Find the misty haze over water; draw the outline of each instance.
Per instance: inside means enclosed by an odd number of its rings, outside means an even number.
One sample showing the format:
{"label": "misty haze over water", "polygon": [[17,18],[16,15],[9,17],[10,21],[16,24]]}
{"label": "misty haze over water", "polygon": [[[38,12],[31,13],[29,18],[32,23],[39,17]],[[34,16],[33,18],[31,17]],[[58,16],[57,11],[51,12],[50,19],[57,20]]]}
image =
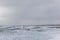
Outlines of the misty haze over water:
{"label": "misty haze over water", "polygon": [[[60,40],[60,0],[0,0],[0,40]],[[44,25],[45,24],[47,25]]]}

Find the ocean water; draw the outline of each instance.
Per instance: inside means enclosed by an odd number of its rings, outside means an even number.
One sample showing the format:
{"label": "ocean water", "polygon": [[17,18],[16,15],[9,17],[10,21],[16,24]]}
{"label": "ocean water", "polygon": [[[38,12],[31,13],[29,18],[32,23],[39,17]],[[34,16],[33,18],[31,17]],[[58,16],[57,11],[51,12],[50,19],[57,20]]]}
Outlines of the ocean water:
{"label": "ocean water", "polygon": [[0,40],[60,40],[60,28],[57,27],[57,28],[53,26],[52,27],[50,26],[0,26]]}

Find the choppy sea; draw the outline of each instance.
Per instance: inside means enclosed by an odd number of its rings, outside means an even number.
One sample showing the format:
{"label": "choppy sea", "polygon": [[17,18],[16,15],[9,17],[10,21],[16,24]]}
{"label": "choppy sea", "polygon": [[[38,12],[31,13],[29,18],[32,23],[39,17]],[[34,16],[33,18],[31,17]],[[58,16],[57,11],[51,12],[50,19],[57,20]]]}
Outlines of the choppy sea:
{"label": "choppy sea", "polygon": [[21,27],[20,25],[14,26],[2,26],[4,25],[0,26],[0,40],[60,40],[60,27],[56,26],[26,26],[28,25],[24,26],[22,25]]}

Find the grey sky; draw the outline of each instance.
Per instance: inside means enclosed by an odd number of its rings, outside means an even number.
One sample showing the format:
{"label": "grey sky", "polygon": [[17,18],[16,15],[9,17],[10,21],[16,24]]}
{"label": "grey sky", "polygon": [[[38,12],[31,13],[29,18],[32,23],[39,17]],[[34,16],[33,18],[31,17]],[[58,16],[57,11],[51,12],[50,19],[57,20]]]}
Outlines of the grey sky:
{"label": "grey sky", "polygon": [[[60,22],[60,4],[59,6],[60,1],[58,0],[0,0],[0,11],[1,9],[4,10],[4,7],[6,12],[3,11],[0,15],[0,24],[7,24],[5,25],[10,24],[21,24],[19,25],[23,24],[27,24],[25,25],[30,24],[59,24]],[[2,7],[3,7],[3,8],[2,9]],[[1,15],[2,15],[2,16],[1,17]]]}

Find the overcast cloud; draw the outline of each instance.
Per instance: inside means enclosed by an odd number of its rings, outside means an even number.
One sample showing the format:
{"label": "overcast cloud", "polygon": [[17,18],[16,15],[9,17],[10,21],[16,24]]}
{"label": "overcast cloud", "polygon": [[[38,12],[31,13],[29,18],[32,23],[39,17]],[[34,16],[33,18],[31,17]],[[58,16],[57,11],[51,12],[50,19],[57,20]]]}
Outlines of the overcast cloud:
{"label": "overcast cloud", "polygon": [[[5,25],[10,24],[18,24],[22,25],[27,24],[25,25],[32,24],[60,24],[60,4],[59,6],[60,2],[59,0],[0,0],[0,11],[3,10],[3,12],[0,12],[0,24],[7,24]],[[1,15],[2,15],[2,16],[1,17]]]}

